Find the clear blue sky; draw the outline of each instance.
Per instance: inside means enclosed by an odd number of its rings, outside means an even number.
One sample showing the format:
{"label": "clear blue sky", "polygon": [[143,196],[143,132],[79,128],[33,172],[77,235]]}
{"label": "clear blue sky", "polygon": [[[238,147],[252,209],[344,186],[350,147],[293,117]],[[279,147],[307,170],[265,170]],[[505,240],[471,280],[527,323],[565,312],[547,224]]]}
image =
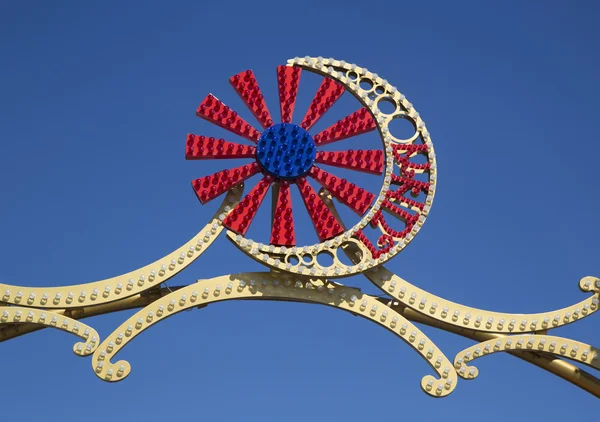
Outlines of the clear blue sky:
{"label": "clear blue sky", "polygon": [[[276,114],[275,66],[297,55],[333,57],[366,66],[389,80],[413,102],[428,125],[437,151],[440,179],[432,214],[414,242],[387,266],[404,278],[441,296],[473,306],[502,311],[529,312],[549,310],[575,303],[584,297],[576,285],[583,275],[600,275],[599,173],[599,54],[598,5],[591,1],[433,2],[368,1],[232,2],[5,2],[0,13],[0,252],[0,279],[7,283],[54,286],[100,279],[134,269],[169,252],[192,236],[213,213],[216,203],[201,207],[188,182],[217,169],[216,164],[184,161],[185,134],[213,131],[193,113],[209,91],[248,115],[226,79],[247,67],[255,70],[272,111]],[[598,400],[557,378],[509,356],[496,355],[479,361],[479,379],[461,383],[450,397],[436,401],[420,391],[419,381],[432,370],[398,338],[364,320],[325,307],[285,303],[227,302],[165,320],[130,344],[119,356],[132,362],[133,372],[123,383],[108,385],[93,375],[89,359],[76,357],[71,351],[73,336],[49,330],[0,344],[2,420],[71,420],[181,420],[242,421],[418,420],[504,421],[508,418],[553,421],[597,417]],[[261,268],[223,239],[171,284],[186,284],[200,278]],[[599,317],[594,316],[556,333],[600,345]],[[451,357],[471,342],[425,327],[425,331]],[[128,314],[122,313],[89,320],[103,336],[114,330]],[[375,293],[366,280],[359,277],[344,281]],[[387,365],[391,357],[403,356],[403,367]],[[267,235],[268,220],[253,228]]]}

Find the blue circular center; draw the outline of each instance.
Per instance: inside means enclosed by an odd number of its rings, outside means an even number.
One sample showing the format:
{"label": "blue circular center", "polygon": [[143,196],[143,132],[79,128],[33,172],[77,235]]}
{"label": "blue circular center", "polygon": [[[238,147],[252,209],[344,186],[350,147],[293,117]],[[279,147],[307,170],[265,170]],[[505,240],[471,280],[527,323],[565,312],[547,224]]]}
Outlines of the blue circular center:
{"label": "blue circular center", "polygon": [[264,131],[258,142],[257,151],[257,158],[259,163],[265,171],[275,177],[287,179],[294,178],[305,175],[310,169],[314,163],[316,155],[316,149],[314,141],[311,135],[305,130],[297,125],[289,123],[283,123],[272,126]]}

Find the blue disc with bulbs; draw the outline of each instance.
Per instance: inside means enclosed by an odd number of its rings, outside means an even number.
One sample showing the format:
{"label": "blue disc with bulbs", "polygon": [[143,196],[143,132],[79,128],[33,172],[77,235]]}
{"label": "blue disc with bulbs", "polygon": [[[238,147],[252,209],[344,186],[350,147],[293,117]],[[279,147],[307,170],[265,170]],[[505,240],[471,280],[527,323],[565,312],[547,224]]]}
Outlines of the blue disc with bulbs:
{"label": "blue disc with bulbs", "polygon": [[257,160],[261,167],[269,174],[277,178],[284,179],[292,179],[306,175],[315,162],[316,154],[316,148],[314,140],[310,134],[300,126],[289,123],[282,123],[271,126],[263,132],[258,142],[257,149]]}

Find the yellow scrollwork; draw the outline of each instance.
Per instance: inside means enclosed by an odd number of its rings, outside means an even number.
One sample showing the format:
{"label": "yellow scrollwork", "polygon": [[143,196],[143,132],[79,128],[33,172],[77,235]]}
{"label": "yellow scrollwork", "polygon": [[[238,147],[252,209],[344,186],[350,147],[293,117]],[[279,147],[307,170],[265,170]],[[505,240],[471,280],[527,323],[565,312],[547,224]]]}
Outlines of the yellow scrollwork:
{"label": "yellow scrollwork", "polygon": [[485,332],[505,333],[509,334],[545,331],[575,322],[597,312],[600,306],[600,287],[596,287],[599,279],[592,277],[584,277],[579,284],[583,291],[594,292],[591,296],[580,302],[562,309],[548,312],[531,314],[518,314],[494,312],[465,306],[442,298],[425,291],[406,281],[383,267],[380,267],[364,273],[367,278],[383,291],[396,299],[409,308],[442,322],[464,328]]}
{"label": "yellow scrollwork", "polygon": [[550,354],[567,358],[581,363],[595,369],[600,370],[600,351],[592,346],[578,341],[561,337],[547,335],[531,334],[532,335],[514,336],[507,336],[502,338],[490,340],[472,346],[462,351],[456,355],[454,362],[455,367],[462,378],[467,379],[477,378],[478,372],[477,368],[467,365],[467,362],[471,362],[476,359],[495,353],[513,351],[526,351]]}
{"label": "yellow scrollwork", "polygon": [[120,381],[129,375],[131,368],[129,363],[123,360],[112,363],[111,359],[130,341],[143,331],[165,318],[187,309],[225,300],[245,299],[294,301],[323,304],[361,316],[387,329],[403,340],[422,356],[437,373],[438,378],[428,375],[422,379],[421,386],[427,393],[435,397],[442,397],[451,393],[456,385],[457,377],[453,365],[432,341],[415,326],[395,311],[371,296],[365,294],[356,289],[335,284],[320,279],[284,278],[280,275],[272,273],[245,273],[238,275],[223,276],[207,280],[201,280],[194,284],[182,288],[157,300],[131,317],[106,338],[93,355],[92,366],[97,376],[106,381]]}
{"label": "yellow scrollwork", "polygon": [[100,341],[97,331],[89,326],[71,318],[51,311],[34,309],[15,306],[2,306],[0,309],[0,324],[31,324],[58,329],[75,335],[86,341],[76,343],[73,348],[74,353],[80,356],[87,356],[93,353],[96,349]]}
{"label": "yellow scrollwork", "polygon": [[183,270],[195,260],[207,249],[223,230],[222,222],[225,217],[238,202],[244,189],[241,185],[238,189],[232,189],[225,198],[222,204],[207,225],[189,241],[179,248],[162,258],[150,264],[122,275],[99,281],[76,285],[57,287],[29,287],[9,285],[0,283],[0,302],[19,306],[52,309],[70,309],[102,304],[126,298],[155,287],[168,280]]}

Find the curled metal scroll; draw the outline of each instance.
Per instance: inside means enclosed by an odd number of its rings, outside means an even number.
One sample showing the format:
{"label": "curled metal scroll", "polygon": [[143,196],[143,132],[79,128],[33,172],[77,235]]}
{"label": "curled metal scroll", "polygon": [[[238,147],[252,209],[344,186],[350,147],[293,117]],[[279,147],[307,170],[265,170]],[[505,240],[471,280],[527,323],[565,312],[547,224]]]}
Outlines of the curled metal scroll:
{"label": "curled metal scroll", "polygon": [[424,391],[435,397],[442,397],[451,393],[456,386],[457,376],[452,364],[434,343],[413,324],[402,316],[373,297],[365,294],[356,289],[331,283],[321,279],[293,279],[272,273],[243,273],[245,274],[223,276],[207,280],[201,280],[163,297],[142,309],[128,319],[103,341],[93,356],[92,365],[97,376],[106,381],[120,381],[129,375],[131,368],[129,362],[122,360],[112,363],[111,359],[130,341],[142,332],[160,321],[181,311],[219,301],[242,299],[298,301],[325,305],[361,316],[387,329],[411,346],[438,374],[438,378],[426,375],[422,380],[421,385]]}

